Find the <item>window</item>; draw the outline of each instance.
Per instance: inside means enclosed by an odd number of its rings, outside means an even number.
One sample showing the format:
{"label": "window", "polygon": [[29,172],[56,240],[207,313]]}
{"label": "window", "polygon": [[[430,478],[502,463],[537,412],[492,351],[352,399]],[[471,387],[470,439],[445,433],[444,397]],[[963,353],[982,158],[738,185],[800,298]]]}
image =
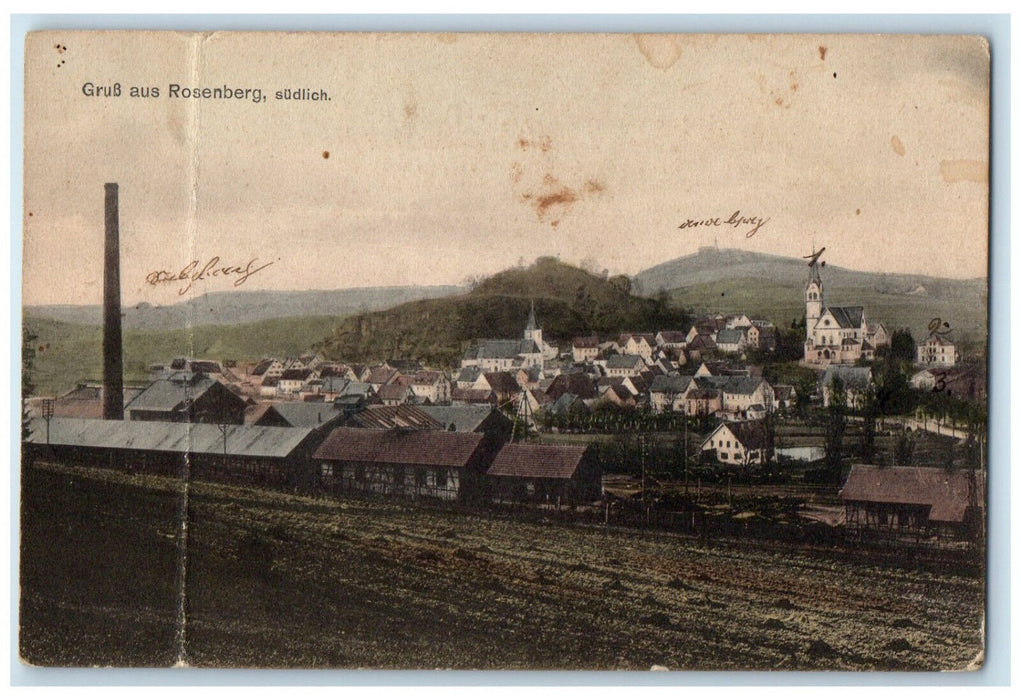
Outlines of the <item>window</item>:
{"label": "window", "polygon": [[334,473],[333,470],[333,465],[324,462],[321,466],[321,476],[326,477],[332,477]]}

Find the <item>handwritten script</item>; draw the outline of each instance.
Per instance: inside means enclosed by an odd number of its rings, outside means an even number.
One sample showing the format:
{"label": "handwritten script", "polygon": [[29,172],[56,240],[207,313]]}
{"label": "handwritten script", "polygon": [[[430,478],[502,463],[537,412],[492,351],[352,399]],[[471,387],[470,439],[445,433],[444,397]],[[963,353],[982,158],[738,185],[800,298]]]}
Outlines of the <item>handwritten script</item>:
{"label": "handwritten script", "polygon": [[770,217],[750,216],[742,215],[741,211],[737,209],[729,218],[715,217],[700,219],[688,219],[677,227],[680,229],[688,229],[702,227],[710,227],[731,226],[735,228],[751,227],[745,233],[746,239],[754,236],[764,225],[770,221]]}
{"label": "handwritten script", "polygon": [[221,277],[225,278],[234,277],[233,286],[238,287],[244,284],[249,278],[273,264],[272,260],[256,267],[257,258],[253,258],[244,265],[223,264],[219,256],[214,256],[204,264],[197,260],[192,260],[177,272],[162,270],[153,271],[147,274],[145,279],[148,284],[155,286],[162,284],[181,284],[178,294],[183,295],[191,288],[194,283],[209,279]]}

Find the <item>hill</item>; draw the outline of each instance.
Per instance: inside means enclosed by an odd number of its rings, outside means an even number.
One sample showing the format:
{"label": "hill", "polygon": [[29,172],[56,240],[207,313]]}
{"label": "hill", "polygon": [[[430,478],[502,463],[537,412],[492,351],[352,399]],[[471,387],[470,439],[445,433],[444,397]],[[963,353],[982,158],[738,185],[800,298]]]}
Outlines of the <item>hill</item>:
{"label": "hill", "polygon": [[[267,354],[287,356],[307,351],[324,337],[337,322],[337,316],[303,316],[294,318],[271,319],[248,324],[199,326],[194,328],[157,331],[130,329],[124,330],[124,372],[126,382],[143,382],[149,377],[147,369],[151,364],[167,362],[175,357],[189,356],[220,361],[227,359],[257,359]],[[37,334],[33,374],[37,395],[44,396],[65,393],[83,379],[99,380],[102,376],[102,329],[100,325],[76,324],[25,315],[25,325]]]}
{"label": "hill", "polygon": [[[729,249],[710,248],[701,248],[698,253],[666,262],[638,273],[633,280],[634,291],[647,295],[666,292],[673,303],[702,311],[741,312],[771,320],[779,325],[787,325],[804,314],[803,292],[807,271],[805,260]],[[834,266],[823,268],[826,298],[832,304],[863,305],[869,318],[883,322],[890,329],[908,327],[916,339],[924,337],[930,319],[937,316],[951,323],[960,342],[983,344],[987,335],[988,283],[986,279],[957,280],[915,275],[862,272]]]}
{"label": "hill", "polygon": [[[161,306],[144,303],[122,309],[124,329],[151,330],[166,330],[209,325],[237,325],[278,318],[292,318],[302,316],[339,316],[383,309],[412,300],[447,296],[463,290],[458,286],[407,286],[298,291],[233,291],[209,293],[197,298]],[[25,306],[25,315],[70,323],[92,325],[102,325],[102,307],[98,305],[54,305],[50,306]]]}
{"label": "hill", "polygon": [[604,278],[550,258],[540,258],[530,267],[507,270],[481,281],[466,293],[445,298],[412,302],[385,311],[355,315],[342,320],[334,334],[318,347],[328,356],[358,361],[409,356],[440,366],[456,366],[468,342],[478,338],[516,338],[521,336],[531,302],[535,304],[537,317],[546,337],[566,341],[578,335],[596,332],[605,334],[626,331],[655,331],[665,327],[680,327],[690,321],[690,314],[659,299],[640,298],[631,293],[631,280],[624,276]]}

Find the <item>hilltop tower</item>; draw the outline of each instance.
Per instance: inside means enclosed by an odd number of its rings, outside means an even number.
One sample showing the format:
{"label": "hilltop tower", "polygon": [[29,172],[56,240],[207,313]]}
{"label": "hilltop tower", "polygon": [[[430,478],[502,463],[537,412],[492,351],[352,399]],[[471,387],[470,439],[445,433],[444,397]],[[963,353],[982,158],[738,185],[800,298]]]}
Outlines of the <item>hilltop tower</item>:
{"label": "hilltop tower", "polygon": [[532,301],[530,310],[526,326],[523,337],[525,341],[533,340],[541,352],[543,348],[542,329],[538,327],[535,316],[534,301]]}
{"label": "hilltop tower", "polygon": [[806,332],[806,340],[811,340],[812,332],[820,318],[824,307],[824,289],[819,270],[820,266],[817,259],[813,259],[809,266],[810,270],[805,289],[805,300],[806,310],[805,314]]}

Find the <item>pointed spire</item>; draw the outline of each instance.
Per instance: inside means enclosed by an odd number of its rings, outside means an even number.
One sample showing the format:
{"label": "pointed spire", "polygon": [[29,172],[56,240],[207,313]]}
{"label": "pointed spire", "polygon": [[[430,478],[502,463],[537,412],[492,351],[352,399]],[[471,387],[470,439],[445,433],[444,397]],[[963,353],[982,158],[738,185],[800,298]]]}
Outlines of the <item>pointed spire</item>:
{"label": "pointed spire", "polygon": [[534,300],[532,300],[530,310],[526,327],[526,330],[536,330],[537,328],[536,320],[535,315]]}

